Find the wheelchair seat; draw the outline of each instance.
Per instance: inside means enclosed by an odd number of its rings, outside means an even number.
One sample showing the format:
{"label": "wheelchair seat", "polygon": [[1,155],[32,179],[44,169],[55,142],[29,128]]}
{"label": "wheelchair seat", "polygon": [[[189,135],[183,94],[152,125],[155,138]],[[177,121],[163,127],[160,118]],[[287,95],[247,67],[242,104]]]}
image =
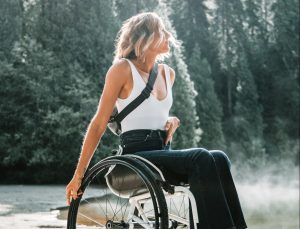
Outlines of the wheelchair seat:
{"label": "wheelchair seat", "polygon": [[[121,165],[112,166],[109,170],[105,176],[106,181],[108,186],[112,192],[119,196],[123,198],[129,198],[133,196],[142,194],[148,191],[140,176],[133,171],[129,168]],[[169,184],[176,186],[189,186],[186,176],[179,174],[175,174],[169,171],[161,166],[159,168],[148,160],[142,157],[132,154],[126,154],[128,156],[136,158],[146,164],[150,168],[157,180],[166,181],[165,176]],[[120,152],[115,152],[116,155],[121,154],[122,150],[120,147]]]}
{"label": "wheelchair seat", "polygon": [[105,176],[106,181],[108,186],[111,190],[114,193],[119,196],[123,198],[129,198],[133,196],[142,194],[147,192],[147,188],[140,176],[131,169],[127,167],[120,165],[114,165],[116,166],[112,166]]}

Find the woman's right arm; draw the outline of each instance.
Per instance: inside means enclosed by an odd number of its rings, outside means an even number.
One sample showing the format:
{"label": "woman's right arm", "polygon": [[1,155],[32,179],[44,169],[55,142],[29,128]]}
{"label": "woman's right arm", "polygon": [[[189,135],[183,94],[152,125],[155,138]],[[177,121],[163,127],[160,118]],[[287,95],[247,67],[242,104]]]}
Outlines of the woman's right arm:
{"label": "woman's right arm", "polygon": [[124,60],[122,60],[117,63],[111,66],[106,75],[104,87],[100,99],[97,110],[88,127],[84,139],[81,150],[81,152],[75,172],[73,177],[66,189],[67,202],[70,206],[70,200],[71,196],[75,199],[82,193],[77,193],[81,183],[81,180],[100,141],[107,127],[108,122],[119,94],[126,81],[126,77],[124,76],[126,73],[126,64],[124,64]]}

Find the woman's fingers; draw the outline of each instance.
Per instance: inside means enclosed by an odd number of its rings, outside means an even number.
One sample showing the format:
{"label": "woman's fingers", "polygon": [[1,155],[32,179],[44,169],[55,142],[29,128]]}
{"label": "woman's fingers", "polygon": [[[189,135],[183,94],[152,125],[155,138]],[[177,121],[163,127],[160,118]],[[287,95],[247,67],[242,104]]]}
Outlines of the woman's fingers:
{"label": "woman's fingers", "polygon": [[69,207],[70,205],[71,199],[70,201],[71,197],[71,190],[69,189],[68,188],[66,193],[67,203]]}
{"label": "woman's fingers", "polygon": [[67,187],[66,192],[67,203],[70,207],[70,205],[72,198],[75,200],[81,195],[84,193],[80,190],[76,191],[77,189],[75,188]]}
{"label": "woman's fingers", "polygon": [[165,144],[166,144],[170,141],[171,133],[171,129],[169,129],[167,133],[167,138],[166,136]]}
{"label": "woman's fingers", "polygon": [[167,138],[165,142],[165,146],[166,144],[167,146],[168,142],[172,142],[172,138],[173,136],[172,135],[168,137]]}
{"label": "woman's fingers", "polygon": [[167,136],[165,142],[166,145],[169,141],[172,141],[172,137],[174,132],[173,130],[174,128],[172,124],[171,124],[167,132]]}
{"label": "woman's fingers", "polygon": [[73,200],[77,199],[77,198],[79,194],[76,193],[78,192],[71,190],[70,189],[67,193],[67,202],[69,206],[70,204],[72,199],[75,199]]}
{"label": "woman's fingers", "polygon": [[171,122],[167,121],[166,126],[165,124],[165,129],[168,130],[171,126]]}
{"label": "woman's fingers", "polygon": [[166,145],[169,141],[172,141],[173,135],[175,131],[180,125],[180,120],[176,117],[170,117],[165,126],[165,128],[167,131],[167,136],[165,142]]}
{"label": "woman's fingers", "polygon": [[77,191],[73,190],[72,195],[73,199],[76,200],[77,196]]}

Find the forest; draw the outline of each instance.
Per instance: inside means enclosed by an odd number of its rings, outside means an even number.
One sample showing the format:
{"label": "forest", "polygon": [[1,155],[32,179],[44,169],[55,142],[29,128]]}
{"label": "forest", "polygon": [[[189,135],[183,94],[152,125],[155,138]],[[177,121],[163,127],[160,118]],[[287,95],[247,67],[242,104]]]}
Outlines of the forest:
{"label": "forest", "polygon": [[[180,47],[171,49],[171,56],[164,61],[176,71],[176,80],[173,87],[173,105],[169,116],[177,116],[181,121],[181,125],[175,133],[172,144],[172,149],[199,147],[210,149],[220,149],[228,154],[233,164],[254,169],[271,165],[288,165],[299,166],[299,4],[296,0],[283,1],[279,0],[233,0],[229,1],[213,0],[123,0],[1,0],[0,11],[0,174],[0,183],[46,184],[65,183],[71,178],[77,163],[86,129],[95,112],[103,88],[106,72],[112,64],[117,34],[124,20],[140,12],[154,11],[163,19],[165,25],[180,42]],[[109,155],[119,145],[119,139],[107,129],[103,136],[90,165]]]}

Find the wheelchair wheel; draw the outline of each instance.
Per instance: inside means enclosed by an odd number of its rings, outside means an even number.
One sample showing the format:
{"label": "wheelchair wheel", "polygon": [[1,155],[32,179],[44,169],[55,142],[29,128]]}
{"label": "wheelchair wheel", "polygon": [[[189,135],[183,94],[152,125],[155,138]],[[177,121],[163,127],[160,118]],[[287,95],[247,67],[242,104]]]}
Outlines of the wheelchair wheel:
{"label": "wheelchair wheel", "polygon": [[151,170],[138,160],[127,156],[118,156],[110,157],[101,161],[91,168],[85,175],[80,188],[83,192],[82,196],[72,201],[69,207],[67,229],[81,228],[127,228],[131,229],[136,228],[158,228],[167,229],[169,224],[168,217],[168,213],[166,201],[160,183]]}

